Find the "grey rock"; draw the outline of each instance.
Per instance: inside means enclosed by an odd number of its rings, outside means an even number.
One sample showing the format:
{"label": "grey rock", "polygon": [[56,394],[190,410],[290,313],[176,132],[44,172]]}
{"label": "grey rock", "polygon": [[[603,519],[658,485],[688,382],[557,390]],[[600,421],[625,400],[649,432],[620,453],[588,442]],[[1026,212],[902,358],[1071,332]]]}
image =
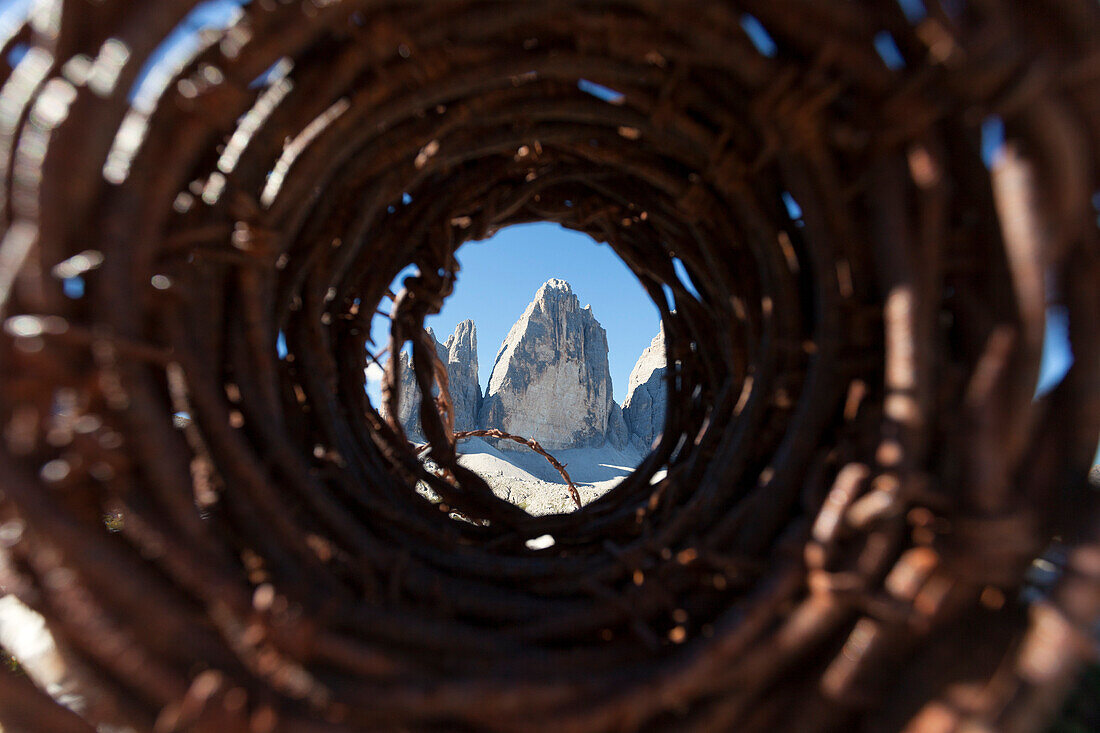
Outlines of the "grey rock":
{"label": "grey rock", "polygon": [[[423,440],[423,434],[420,415],[420,407],[421,393],[412,368],[412,359],[409,353],[402,351],[399,355],[398,379],[399,399],[398,418],[408,438],[415,441]],[[448,352],[446,347],[438,341],[432,328],[425,329],[431,337],[440,359],[446,362],[448,358]],[[385,408],[383,404],[382,413],[385,417]]]}
{"label": "grey rock", "polygon": [[[455,332],[441,345],[430,327],[425,329],[432,338],[439,358],[447,367],[450,391],[455,412],[455,430],[476,430],[478,414],[482,399],[478,376],[477,340],[476,329],[471,319],[458,324]],[[420,413],[420,393],[411,365],[411,356],[403,351],[399,356],[399,419],[409,439],[416,441],[423,440],[423,434]]]}
{"label": "grey rock", "polygon": [[667,366],[664,328],[662,323],[658,334],[642,353],[631,372],[628,382],[628,392],[622,408],[623,418],[630,432],[631,441],[644,450],[648,450],[663,430],[667,401],[667,391],[665,381]]}
{"label": "grey rock", "polygon": [[478,375],[478,352],[476,327],[472,320],[467,319],[458,324],[455,331],[444,343],[447,353],[444,360],[447,365],[450,393],[455,411],[455,430],[460,431],[477,429],[482,396]]}
{"label": "grey rock", "polygon": [[630,443],[630,433],[624,419],[622,409],[617,402],[612,401],[609,413],[606,437],[607,443],[617,449],[622,450]]}
{"label": "grey rock", "polygon": [[[609,368],[606,332],[596,320],[589,305],[582,309],[568,282],[552,278],[538,290],[534,299],[511,329],[498,352],[480,414],[480,426],[533,438],[549,449],[597,446],[605,442],[612,401],[612,386]],[[513,449],[506,441],[500,448]]]}

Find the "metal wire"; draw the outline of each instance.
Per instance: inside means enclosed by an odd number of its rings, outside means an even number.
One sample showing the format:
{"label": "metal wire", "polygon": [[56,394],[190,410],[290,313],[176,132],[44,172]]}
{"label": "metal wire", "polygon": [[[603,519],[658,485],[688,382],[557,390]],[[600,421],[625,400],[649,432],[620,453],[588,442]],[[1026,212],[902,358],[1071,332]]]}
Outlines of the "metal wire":
{"label": "metal wire", "polygon": [[[73,731],[108,723],[155,731],[504,730],[1040,730],[1094,650],[1090,632],[1100,612],[1098,513],[1085,480],[1100,431],[1100,240],[1095,203],[1100,143],[1100,7],[1092,0],[858,0],[252,1],[226,31],[206,30],[165,76],[134,89],[141,69],[196,3],[188,0],[39,1],[31,22],[11,25],[2,51],[27,51],[0,79],[2,193],[0,390],[3,586],[43,614],[86,694],[79,720],[11,674],[0,675],[0,723]],[[406,264],[419,267],[395,297],[389,354],[410,342],[421,395],[438,380],[422,324],[463,281],[455,251],[504,225],[554,221],[611,245],[658,304],[668,338],[668,409],[661,442],[615,491],[570,514],[535,518],[499,498],[456,460],[450,425],[429,396],[421,407],[423,430],[447,479],[425,471],[402,434],[384,421],[363,392],[372,317]],[[1053,391],[1033,400],[1050,306],[1067,315],[1074,365]],[[1071,549],[1060,584],[1028,609],[1015,600],[1029,564],[1055,537]],[[421,480],[470,522],[455,521],[413,490]],[[531,550],[526,541],[549,533],[553,547]]]}

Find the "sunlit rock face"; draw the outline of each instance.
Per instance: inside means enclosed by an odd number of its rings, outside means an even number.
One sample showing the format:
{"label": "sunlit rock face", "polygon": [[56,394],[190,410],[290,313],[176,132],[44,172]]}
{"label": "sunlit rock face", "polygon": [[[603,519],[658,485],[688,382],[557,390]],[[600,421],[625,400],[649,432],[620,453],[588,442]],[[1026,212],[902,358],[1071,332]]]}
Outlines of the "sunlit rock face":
{"label": "sunlit rock face", "polygon": [[456,431],[472,430],[477,429],[482,396],[478,375],[478,352],[476,327],[472,320],[467,319],[458,324],[455,331],[444,343],[447,354],[444,360],[447,365],[450,393],[454,410]]}
{"label": "sunlit rock face", "polygon": [[662,323],[658,334],[642,353],[629,376],[627,396],[622,407],[623,418],[630,433],[631,441],[641,449],[648,450],[663,429],[667,400],[665,380],[667,365],[664,328]]}
{"label": "sunlit rock face", "polygon": [[[569,284],[563,280],[551,279],[542,286],[517,322],[513,326],[498,352],[480,415],[480,425],[535,439],[547,449],[598,446],[605,442],[612,403],[612,385],[609,368],[606,332],[596,320],[589,306],[581,307]],[[507,442],[501,448],[512,448]]]}
{"label": "sunlit rock face", "polygon": [[[632,396],[623,407],[613,401],[606,333],[588,305],[582,308],[569,283],[554,278],[542,286],[501,345],[484,398],[479,384],[477,331],[473,321],[465,319],[441,345],[431,328],[426,328],[447,371],[457,431],[491,428],[534,439],[549,449],[596,447],[606,444],[620,450],[633,446],[647,450],[655,434],[660,432],[664,411],[664,352],[662,335],[657,355],[650,346],[634,369],[647,375],[636,384],[632,373]],[[399,356],[400,421],[410,441],[424,440],[420,415],[420,393],[411,368],[411,357],[403,351]],[[497,447],[504,450],[523,450],[518,446],[505,440]],[[647,367],[651,360],[660,368],[659,374]],[[633,422],[627,417],[626,404],[631,404]]]}
{"label": "sunlit rock face", "polygon": [[[402,351],[399,356],[398,384],[399,396],[398,418],[409,440],[423,440],[423,434],[420,413],[420,403],[421,393],[416,381],[412,366],[412,359],[410,354]],[[446,361],[448,357],[447,347],[439,343],[431,327],[425,329],[431,337],[432,341],[441,360]],[[382,411],[384,416],[386,411],[383,404]]]}
{"label": "sunlit rock face", "polygon": [[[450,393],[454,409],[456,431],[477,429],[478,414],[482,399],[478,375],[477,337],[475,325],[470,319],[458,324],[454,333],[448,337],[445,343],[440,344],[431,328],[426,329],[432,339],[441,362],[447,365]],[[413,440],[423,440],[423,435],[420,414],[420,393],[411,365],[411,356],[403,351],[399,356],[399,388],[400,392],[399,419],[408,437]]]}

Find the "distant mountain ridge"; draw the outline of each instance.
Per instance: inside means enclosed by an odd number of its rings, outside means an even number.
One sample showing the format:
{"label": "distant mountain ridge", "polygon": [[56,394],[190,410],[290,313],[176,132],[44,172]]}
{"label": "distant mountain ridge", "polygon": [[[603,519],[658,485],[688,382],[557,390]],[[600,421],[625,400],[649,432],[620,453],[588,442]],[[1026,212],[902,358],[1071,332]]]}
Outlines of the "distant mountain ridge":
{"label": "distant mountain ridge", "polygon": [[[622,407],[613,400],[606,333],[587,304],[583,308],[568,282],[553,278],[542,285],[500,345],[485,395],[479,387],[476,325],[470,320],[462,321],[442,345],[430,331],[441,359],[447,366],[457,430],[493,428],[534,439],[550,450],[610,446],[618,449],[633,448],[644,454],[662,430],[667,398],[664,382],[666,369],[663,326],[632,370],[627,397]],[[400,421],[410,439],[422,440],[419,413],[420,394],[412,374],[409,356],[403,352],[400,356]],[[514,445],[504,441],[498,448],[508,450]]]}

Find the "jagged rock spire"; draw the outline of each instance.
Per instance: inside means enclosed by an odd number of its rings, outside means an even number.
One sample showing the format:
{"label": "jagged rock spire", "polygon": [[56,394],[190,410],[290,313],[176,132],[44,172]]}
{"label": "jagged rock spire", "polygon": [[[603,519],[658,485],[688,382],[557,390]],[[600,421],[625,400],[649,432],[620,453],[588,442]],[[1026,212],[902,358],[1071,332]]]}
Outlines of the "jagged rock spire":
{"label": "jagged rock spire", "polygon": [[497,355],[480,415],[481,425],[533,438],[549,449],[602,445],[605,440],[612,403],[612,392],[606,332],[594,317],[590,306],[582,307],[567,281],[552,278],[539,288],[533,300],[510,330]]}
{"label": "jagged rock spire", "polygon": [[[467,319],[458,324],[454,333],[449,336],[444,344],[440,344],[431,327],[425,329],[432,338],[438,355],[442,362],[447,365],[450,392],[455,412],[455,430],[476,429],[478,412],[480,408],[482,396],[478,377],[477,330],[472,320]],[[411,365],[411,357],[405,351],[399,354],[399,386],[400,392],[399,419],[409,439],[418,440],[423,438],[420,416],[420,393]]]}

